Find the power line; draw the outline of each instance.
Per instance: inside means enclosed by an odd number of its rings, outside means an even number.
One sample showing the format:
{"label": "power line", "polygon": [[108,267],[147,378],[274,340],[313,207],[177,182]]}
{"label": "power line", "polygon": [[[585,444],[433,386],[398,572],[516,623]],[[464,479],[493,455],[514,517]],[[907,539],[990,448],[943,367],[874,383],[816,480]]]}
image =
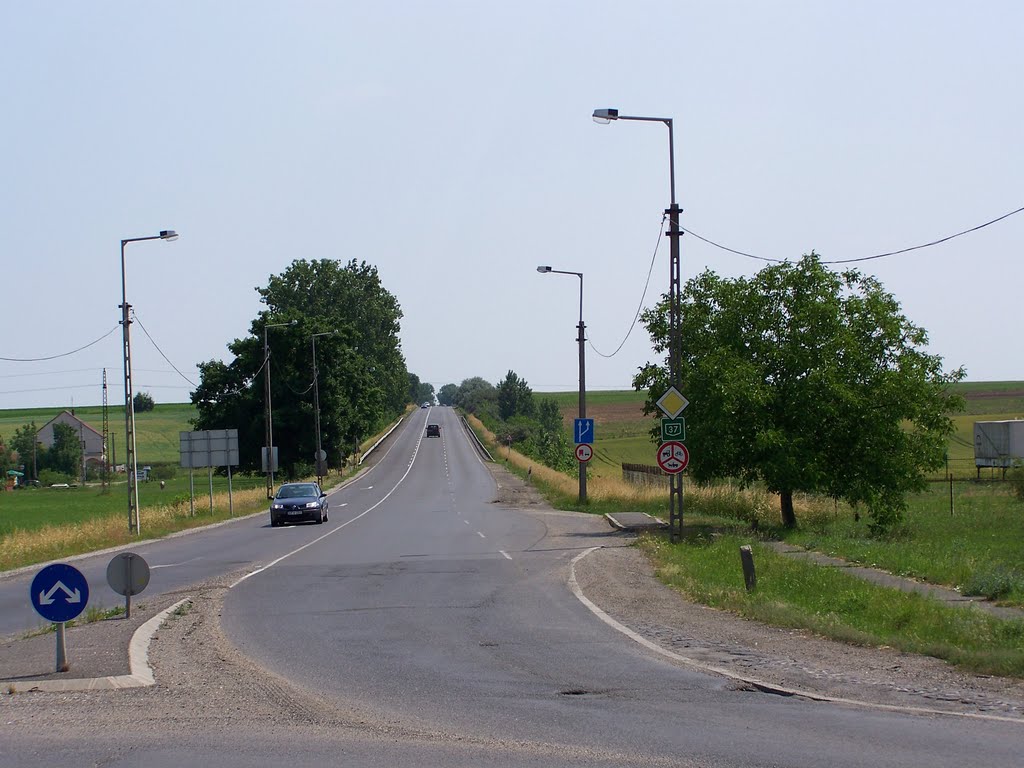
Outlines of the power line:
{"label": "power line", "polygon": [[135,320],[158,352],[163,358],[174,370],[180,377],[194,387],[197,385],[185,376],[169,359],[163,352],[152,337],[148,332],[136,313],[134,309],[131,309]]}
{"label": "power line", "polygon": [[[901,254],[934,246],[982,229],[1024,211],[1024,207],[1022,207],[986,222],[950,235],[922,244],[869,256],[840,260],[822,261],[821,264],[844,264],[868,261]],[[789,263],[790,259],[779,259],[760,256],[734,249],[711,240],[691,230],[681,227],[682,231],[712,246],[731,253],[756,260],[775,263]]]}
{"label": "power line", "polygon": [[588,338],[588,343],[593,351],[600,356],[604,358],[612,358],[622,349],[635,327],[643,308],[644,303],[649,286],[656,258],[664,233],[664,223],[667,217],[664,214],[659,224],[659,233],[654,250],[652,254],[648,275],[639,305],[632,322],[624,338],[615,351],[610,354],[604,354],[597,349]]}
{"label": "power line", "polygon": [[119,327],[116,324],[113,328],[102,336],[87,344],[71,351],[49,356],[34,358],[16,358],[0,357],[0,361],[13,362],[33,362],[46,361],[66,357],[88,348],[98,343],[110,335]]}

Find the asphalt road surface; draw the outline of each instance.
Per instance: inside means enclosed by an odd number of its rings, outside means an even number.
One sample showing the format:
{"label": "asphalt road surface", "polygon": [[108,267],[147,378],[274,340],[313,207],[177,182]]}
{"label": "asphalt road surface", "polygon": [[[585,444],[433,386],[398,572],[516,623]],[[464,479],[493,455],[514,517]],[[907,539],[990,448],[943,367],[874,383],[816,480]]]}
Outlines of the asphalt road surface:
{"label": "asphalt road surface", "polygon": [[[594,546],[627,543],[610,537],[596,517],[511,508],[495,503],[496,486],[449,408],[415,411],[373,470],[332,495],[329,523],[272,529],[263,517],[138,548],[154,568],[150,589],[169,592],[227,572],[238,574],[224,595],[219,625],[232,645],[259,668],[306,691],[313,701],[387,725],[374,734],[311,726],[306,732],[260,733],[215,717],[186,732],[101,733],[77,743],[57,739],[67,764],[140,765],[508,765],[935,766],[1021,766],[1024,729],[1018,724],[863,709],[744,690],[720,678],[671,664],[605,623],[577,598],[567,584],[571,561]],[[34,743],[19,741],[0,753],[0,765],[43,764],[45,737]],[[7,615],[24,577],[0,583],[4,630],[25,620]],[[79,563],[94,584],[102,583],[106,556]],[[427,422],[441,424],[441,438],[423,437]]]}

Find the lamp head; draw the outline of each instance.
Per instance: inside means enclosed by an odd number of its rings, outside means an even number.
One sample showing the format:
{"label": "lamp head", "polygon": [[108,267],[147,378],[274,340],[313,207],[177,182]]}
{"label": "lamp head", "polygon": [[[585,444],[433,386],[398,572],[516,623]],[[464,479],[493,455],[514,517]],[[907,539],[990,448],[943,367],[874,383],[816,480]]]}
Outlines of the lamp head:
{"label": "lamp head", "polygon": [[159,236],[161,240],[172,241],[177,240],[179,236],[174,230],[165,230],[160,232]]}
{"label": "lamp head", "polygon": [[595,123],[602,124],[607,124],[614,120],[618,119],[618,109],[610,108],[606,108],[604,109],[598,109],[594,110],[592,117]]}
{"label": "lamp head", "polygon": [[540,273],[549,273],[553,270],[551,266],[538,266],[536,270]]}

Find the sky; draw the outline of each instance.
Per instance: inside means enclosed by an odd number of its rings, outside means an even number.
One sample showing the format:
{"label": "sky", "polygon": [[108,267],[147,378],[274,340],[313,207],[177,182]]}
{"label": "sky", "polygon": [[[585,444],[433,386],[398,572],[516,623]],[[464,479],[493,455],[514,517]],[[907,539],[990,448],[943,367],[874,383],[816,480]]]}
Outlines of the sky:
{"label": "sky", "polygon": [[[593,123],[594,108],[673,119],[677,194],[684,229],[755,256],[795,260],[814,249],[825,261],[864,257],[925,243],[977,226],[1024,206],[1024,152],[1021,148],[1024,4],[1013,1],[712,2],[621,0],[482,2],[200,2],[179,2],[5,3],[0,6],[2,89],[0,213],[4,330],[0,351],[0,409],[100,404],[105,368],[111,404],[123,403],[120,241],[176,229],[180,239],[127,244],[125,289],[139,321],[132,325],[133,387],[160,402],[188,402],[200,361],[231,358],[226,345],[245,334],[262,307],[255,289],[299,259],[366,260],[403,307],[401,342],[409,370],[436,387],[478,375],[496,384],[511,368],[536,391],[574,390],[578,384],[579,281],[571,275],[538,274],[537,265],[584,274],[588,389],[629,389],[636,370],[656,357],[635,313],[669,289],[669,244],[660,234],[669,196],[668,131],[663,123]],[[974,381],[1024,380],[1020,310],[1023,213],[940,245],[858,264],[896,296],[908,318],[929,331],[929,350]],[[709,268],[721,276],[753,275],[766,264],[684,236],[680,245],[683,281]]]}

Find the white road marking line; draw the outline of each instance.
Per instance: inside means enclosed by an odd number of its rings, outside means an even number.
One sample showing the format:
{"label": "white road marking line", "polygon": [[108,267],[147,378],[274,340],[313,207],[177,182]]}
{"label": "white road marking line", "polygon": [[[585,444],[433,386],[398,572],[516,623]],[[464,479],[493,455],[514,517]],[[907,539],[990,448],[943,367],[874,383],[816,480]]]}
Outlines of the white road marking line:
{"label": "white road marking line", "polygon": [[253,576],[267,570],[289,557],[300,552],[325,538],[338,532],[348,525],[360,519],[384,503],[398,488],[408,475],[417,456],[422,443],[422,433],[421,433],[413,453],[412,461],[405,472],[388,493],[383,496],[379,501],[355,517],[300,547],[243,576],[230,585],[227,589],[231,589]]}
{"label": "white road marking line", "polygon": [[477,530],[477,535],[485,539],[486,537],[482,532],[478,531]]}
{"label": "white road marking line", "polygon": [[512,560],[512,558],[507,552],[503,550],[499,550],[500,554],[502,554],[506,559],[511,560]]}
{"label": "white road marking line", "polygon": [[178,567],[192,562],[201,558],[197,557],[195,558],[191,558],[188,560],[176,563],[153,565],[149,566],[150,570],[174,567]]}

